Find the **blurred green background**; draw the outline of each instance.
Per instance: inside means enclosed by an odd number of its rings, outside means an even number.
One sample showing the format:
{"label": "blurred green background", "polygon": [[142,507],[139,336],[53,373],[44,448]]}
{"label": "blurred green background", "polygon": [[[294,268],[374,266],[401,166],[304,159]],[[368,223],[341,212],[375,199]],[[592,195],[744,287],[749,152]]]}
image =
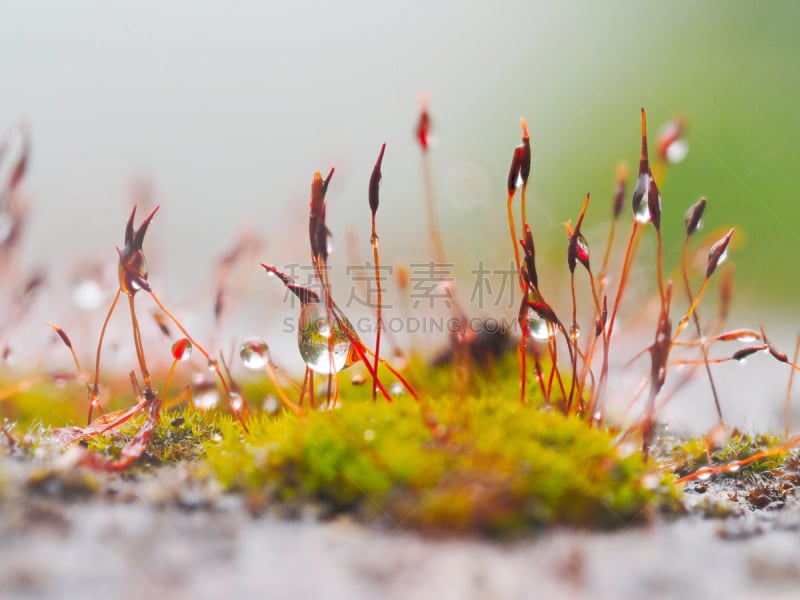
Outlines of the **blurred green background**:
{"label": "blurred green background", "polygon": [[[33,203],[28,255],[65,279],[75,256],[106,256],[113,263],[130,201],[130,181],[149,180],[163,209],[151,230],[151,270],[159,272],[164,296],[184,299],[207,286],[214,261],[244,227],[265,237],[264,259],[279,265],[305,259],[307,192],[312,172],[338,168],[329,198],[329,225],[341,250],[346,229],[355,223],[367,253],[366,183],[381,141],[388,141],[379,225],[386,259],[426,260],[419,157],[413,138],[419,92],[429,95],[437,140],[432,159],[439,209],[450,256],[464,275],[480,259],[502,263],[510,258],[504,209],[505,178],[521,115],[528,119],[535,149],[530,213],[542,261],[563,262],[563,221],[576,218],[584,193],[594,193],[585,233],[595,249],[603,246],[615,163],[625,158],[634,170],[639,148],[639,107],[647,107],[652,134],[677,114],[688,118],[690,150],[687,160],[672,171],[663,192],[668,261],[675,261],[685,209],[701,195],[709,197],[707,228],[738,225],[742,243],[732,256],[737,264],[739,303],[790,311],[800,288],[794,256],[798,248],[800,157],[800,6],[797,2],[693,1],[666,2],[431,2],[421,6],[359,2],[117,4],[102,2],[3,3],[0,120],[7,125],[22,115],[33,125],[34,153],[26,189]],[[254,269],[252,287],[259,296],[268,288]]]}

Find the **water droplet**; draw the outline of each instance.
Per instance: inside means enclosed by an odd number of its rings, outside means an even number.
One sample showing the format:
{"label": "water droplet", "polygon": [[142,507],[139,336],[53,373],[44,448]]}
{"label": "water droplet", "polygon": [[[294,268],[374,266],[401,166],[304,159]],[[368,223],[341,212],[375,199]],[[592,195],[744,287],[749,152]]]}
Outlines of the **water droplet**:
{"label": "water droplet", "polygon": [[241,411],[244,403],[242,396],[236,392],[230,392],[228,397],[229,405],[233,411],[237,413]]}
{"label": "water droplet", "polygon": [[721,265],[727,260],[728,256],[728,251],[727,247],[726,247],[716,260],[716,267],[718,267]]}
{"label": "water droplet", "polygon": [[171,350],[173,358],[178,361],[183,361],[188,360],[191,356],[193,348],[192,344],[188,338],[181,338],[174,343]]}
{"label": "water droplet", "polygon": [[207,411],[215,407],[219,401],[220,395],[216,387],[214,380],[205,373],[198,372],[193,375],[191,380],[192,394],[192,401],[196,409],[202,411]]}
{"label": "water droplet", "polygon": [[642,202],[639,206],[638,210],[634,211],[634,218],[637,222],[642,223],[647,223],[651,220],[649,208],[648,204],[646,202]]}
{"label": "water droplet", "polygon": [[250,338],[240,347],[240,356],[243,363],[248,369],[261,369],[270,361],[269,352],[269,348],[266,342],[260,338]]}
{"label": "water droplet", "polygon": [[529,308],[528,315],[528,335],[532,338],[539,341],[547,341],[555,335],[555,329],[550,322],[542,317],[538,312],[531,308]]}
{"label": "water droplet", "polygon": [[365,441],[370,442],[374,440],[375,438],[375,433],[372,429],[368,429],[364,431],[363,437]]}
{"label": "water droplet", "polygon": [[86,310],[90,310],[98,308],[102,302],[103,298],[103,290],[99,283],[93,279],[83,279],[74,286],[71,293],[71,298],[73,302],[79,309]]}
{"label": "water droplet", "polygon": [[728,472],[733,473],[738,473],[741,468],[741,462],[739,461],[735,461],[730,463],[726,466]]}
{"label": "water droplet", "polygon": [[[335,321],[332,329],[329,322],[326,308],[322,303],[310,302],[302,306],[298,331],[298,346],[302,357],[306,364],[317,373],[327,374],[341,371],[347,364],[347,360],[350,353],[352,344],[339,321]],[[342,314],[336,315],[343,325],[353,331],[352,326]]]}
{"label": "water droplet", "polygon": [[668,146],[665,151],[665,155],[669,163],[673,164],[681,162],[687,156],[689,148],[688,141],[681,139],[677,139]]}
{"label": "water droplet", "polygon": [[351,379],[351,383],[356,386],[358,386],[363,385],[366,381],[366,377],[362,374],[358,373],[353,375]]}
{"label": "water droplet", "polygon": [[579,235],[576,241],[577,260],[583,264],[587,269],[589,268],[590,258],[590,251],[589,246],[587,241],[583,235]]}
{"label": "water droplet", "polygon": [[650,176],[646,171],[639,176],[634,193],[633,211],[635,220],[640,223],[649,223],[652,217],[649,206],[649,184]]}
{"label": "water droplet", "polygon": [[193,396],[193,402],[196,409],[202,412],[208,411],[215,407],[219,400],[219,394],[214,390]]}
{"label": "water droplet", "polygon": [[712,470],[708,469],[703,471],[698,474],[697,479],[702,482],[705,482],[710,480],[714,474]]}
{"label": "water droplet", "polygon": [[581,330],[579,325],[575,324],[573,324],[570,330],[570,335],[574,343],[575,342],[576,342],[580,336]]}
{"label": "water droplet", "polygon": [[405,390],[402,384],[398,382],[395,382],[390,385],[389,392],[395,396],[399,396],[403,394]]}
{"label": "water droplet", "polygon": [[277,413],[280,407],[280,403],[278,399],[273,395],[268,395],[265,399],[263,403],[263,410],[269,414],[273,415]]}
{"label": "water droplet", "polygon": [[219,372],[219,366],[217,361],[213,359],[208,359],[208,369],[210,372],[217,373]]}

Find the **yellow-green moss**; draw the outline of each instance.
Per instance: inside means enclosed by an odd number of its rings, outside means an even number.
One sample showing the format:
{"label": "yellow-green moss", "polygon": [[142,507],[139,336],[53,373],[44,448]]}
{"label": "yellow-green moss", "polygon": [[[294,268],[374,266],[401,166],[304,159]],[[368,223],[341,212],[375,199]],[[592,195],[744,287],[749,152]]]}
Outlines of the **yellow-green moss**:
{"label": "yellow-green moss", "polygon": [[11,422],[15,423],[18,431],[26,431],[35,425],[40,425],[46,428],[63,426],[80,423],[85,423],[87,404],[80,405],[76,400],[75,387],[61,387],[50,382],[31,382],[30,384],[15,382],[0,382],[0,389],[6,385],[15,389],[15,393],[9,393],[7,398],[0,402],[0,414]]}
{"label": "yellow-green moss", "polygon": [[[347,511],[364,519],[379,520],[391,526],[460,532],[515,533],[546,525],[559,524],[600,527],[625,525],[662,506],[677,507],[678,495],[670,476],[653,463],[643,463],[641,455],[619,456],[611,434],[589,427],[580,417],[567,417],[538,405],[535,387],[526,406],[519,404],[516,367],[510,359],[496,364],[492,373],[476,378],[466,393],[453,383],[453,368],[427,369],[416,363],[407,372],[426,399],[444,435],[433,435],[419,404],[407,393],[373,402],[367,386],[354,386],[344,374],[340,383],[340,408],[324,411],[309,410],[303,419],[285,411],[273,417],[257,407],[271,388],[263,381],[245,384],[245,394],[253,407],[249,433],[223,409],[204,414],[185,409],[163,413],[146,453],[133,468],[139,470],[155,464],[194,461],[196,474],[216,478],[227,490],[243,492],[248,499],[258,498],[261,505],[294,507],[312,501],[333,512]],[[61,396],[51,384],[43,384],[19,395],[7,409],[15,412],[18,423],[79,424],[86,410],[80,396],[56,411],[53,398]],[[140,415],[112,431],[87,440],[89,449],[115,459],[145,418]],[[133,401],[120,395],[117,402]]]}
{"label": "yellow-green moss", "polygon": [[431,404],[448,433],[443,440],[435,440],[421,418],[420,406],[406,395],[391,403],[347,397],[339,410],[311,412],[305,419],[286,413],[275,419],[261,414],[247,435],[230,419],[220,424],[220,440],[207,444],[204,467],[232,491],[265,491],[275,503],[308,500],[321,501],[333,511],[348,510],[402,527],[500,533],[549,524],[597,526],[623,525],[642,517],[648,508],[663,504],[675,507],[677,494],[670,481],[654,464],[643,464],[641,456],[619,457],[610,434],[588,427],[584,421],[521,404],[514,398],[485,394],[460,398],[445,393]]}
{"label": "yellow-green moss", "polygon": [[[716,446],[701,437],[685,440],[674,440],[670,443],[662,442],[664,456],[662,462],[665,467],[669,468],[680,477],[690,474],[704,467],[722,465],[734,461],[746,459],[762,449],[778,447],[784,440],[780,436],[769,434],[751,435],[736,431],[731,436]],[[751,463],[746,467],[749,472],[761,472],[776,468],[781,465],[787,453],[779,453]]]}

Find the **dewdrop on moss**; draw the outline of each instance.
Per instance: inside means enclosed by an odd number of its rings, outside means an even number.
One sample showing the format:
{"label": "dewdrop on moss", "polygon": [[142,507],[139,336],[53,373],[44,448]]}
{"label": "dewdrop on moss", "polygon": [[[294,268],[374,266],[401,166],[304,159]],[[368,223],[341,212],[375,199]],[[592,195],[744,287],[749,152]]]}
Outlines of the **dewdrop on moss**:
{"label": "dewdrop on moss", "polygon": [[231,391],[228,398],[229,405],[233,411],[237,413],[241,411],[243,407],[244,403],[243,397],[239,393]]}
{"label": "dewdrop on moss", "polygon": [[349,360],[352,350],[352,343],[342,326],[353,329],[348,320],[341,315],[337,315],[332,328],[330,323],[325,305],[318,302],[310,302],[302,305],[298,334],[298,346],[301,356],[308,367],[318,373],[324,374],[337,373],[353,362]]}
{"label": "dewdrop on moss", "polygon": [[250,338],[240,347],[240,357],[245,367],[255,370],[265,367],[270,361],[269,348],[265,340],[258,338]]}
{"label": "dewdrop on moss", "polygon": [[552,323],[547,320],[538,312],[532,308],[528,308],[528,335],[532,338],[539,341],[546,341],[552,338],[555,334],[555,328]]}
{"label": "dewdrop on moss", "polygon": [[204,372],[197,372],[192,377],[191,381],[192,403],[197,410],[205,412],[215,407],[219,401],[220,395],[212,378]]}
{"label": "dewdrop on moss", "polygon": [[181,338],[172,345],[172,355],[175,361],[187,361],[191,356],[193,348],[191,341],[187,338]]}
{"label": "dewdrop on moss", "polygon": [[[98,308],[101,304],[104,297],[104,292],[99,282],[92,278],[86,278],[77,282],[73,287],[71,291],[71,300],[79,309],[88,311]],[[2,243],[2,233],[0,232],[0,243]],[[3,228],[0,222],[0,230]]]}

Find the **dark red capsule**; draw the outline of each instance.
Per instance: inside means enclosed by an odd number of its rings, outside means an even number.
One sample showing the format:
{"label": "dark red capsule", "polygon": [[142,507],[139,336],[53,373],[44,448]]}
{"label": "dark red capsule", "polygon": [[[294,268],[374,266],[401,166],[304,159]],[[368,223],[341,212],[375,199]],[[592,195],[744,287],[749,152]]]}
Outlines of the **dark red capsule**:
{"label": "dark red capsule", "polygon": [[381,167],[384,154],[387,145],[383,143],[378,158],[375,164],[370,178],[369,187],[369,203],[371,211],[373,215],[377,212],[379,204],[379,190],[382,177],[381,171]]}

